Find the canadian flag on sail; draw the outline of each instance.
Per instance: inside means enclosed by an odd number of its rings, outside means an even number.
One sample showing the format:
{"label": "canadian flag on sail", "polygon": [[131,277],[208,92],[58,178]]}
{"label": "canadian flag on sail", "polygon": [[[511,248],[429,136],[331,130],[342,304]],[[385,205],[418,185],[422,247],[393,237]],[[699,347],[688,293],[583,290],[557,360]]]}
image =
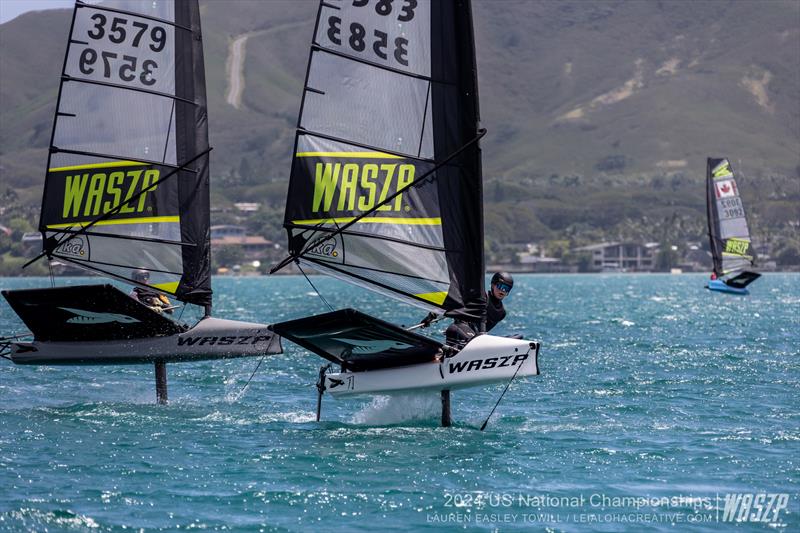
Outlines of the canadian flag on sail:
{"label": "canadian flag on sail", "polygon": [[715,183],[715,187],[716,197],[719,198],[732,197],[737,195],[736,185],[733,180],[724,180]]}

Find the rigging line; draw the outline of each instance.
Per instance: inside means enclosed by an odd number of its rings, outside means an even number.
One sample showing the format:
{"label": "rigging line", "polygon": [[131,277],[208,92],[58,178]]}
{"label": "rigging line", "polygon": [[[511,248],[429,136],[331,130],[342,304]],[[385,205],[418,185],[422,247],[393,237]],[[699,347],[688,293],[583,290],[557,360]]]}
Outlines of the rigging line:
{"label": "rigging line", "polygon": [[28,337],[32,337],[34,335],[30,332],[24,332],[26,333],[21,333],[13,335],[2,337],[0,337],[0,343],[3,343],[11,341],[17,339]]}
{"label": "rigging line", "polygon": [[[490,419],[512,383],[516,377],[518,372],[524,363],[529,358],[527,357],[518,364],[518,365],[511,379],[509,380],[500,396],[489,414],[484,422],[480,428],[480,431],[484,431]],[[528,356],[530,356],[530,349],[528,352]]]}
{"label": "rigging line", "polygon": [[308,283],[309,283],[316,293],[327,307],[329,308],[331,312],[334,312],[335,310],[324,297],[305,273],[300,265],[299,261],[295,260],[296,264],[298,268],[305,278]]}
{"label": "rigging line", "polygon": [[[131,161],[130,156],[122,155],[115,155],[104,153],[70,149],[57,147],[51,143],[50,148],[50,153],[68,154],[105,159],[111,159],[117,161],[130,163],[133,166],[152,165],[163,166],[172,169],[180,169],[179,165],[160,161],[147,159],[135,156],[135,161]],[[185,168],[182,170],[196,174],[199,172],[195,169]],[[94,167],[91,165],[81,166],[81,168],[89,169]],[[48,172],[50,172],[51,166],[48,160]]]}
{"label": "rigging line", "polygon": [[[429,277],[421,276],[394,271],[358,265],[342,265],[346,266],[350,269],[356,269],[360,271],[367,271],[400,276],[407,278],[445,285],[449,285],[450,281],[443,281]],[[337,265],[341,263],[336,262],[319,259],[314,259],[313,262],[322,266]],[[337,267],[331,267],[335,269]]]}
{"label": "rigging line", "polygon": [[240,391],[236,396],[233,401],[235,402],[239,400],[243,394],[244,394],[256,373],[259,369],[265,358],[267,354],[265,353],[261,358],[253,371],[245,384]]}
{"label": "rigging line", "polygon": [[[121,239],[160,244],[165,244],[174,246],[189,247],[197,247],[198,245],[194,243],[147,237],[100,232],[86,232],[85,235],[106,238]],[[76,222],[65,228],[65,232],[59,231],[60,228],[56,228],[49,226],[45,230],[54,233],[69,233],[73,232],[72,227],[80,224],[80,222]],[[114,225],[124,224],[138,219],[117,219],[113,222],[120,222]],[[147,222],[136,222],[136,224],[153,224],[152,220]]]}
{"label": "rigging line", "polygon": [[[34,258],[29,261],[22,266],[23,269],[46,255],[50,256],[54,250],[66,241],[73,238],[84,234],[93,226],[102,221],[110,218],[119,212],[122,208],[158,186],[198,159],[208,154],[214,148],[210,147],[196,155],[182,165],[174,169],[164,176],[153,182],[149,185],[123,202],[118,204],[106,213],[95,219],[75,232],[59,232],[66,234],[48,249],[46,245],[48,243],[43,243],[44,250]],[[55,240],[55,237],[50,238]]]}
{"label": "rigging line", "polygon": [[[126,269],[137,268],[143,268],[148,270],[152,273],[166,274],[169,275],[181,276],[183,272],[175,272],[168,270],[163,270],[159,267],[143,265],[141,266],[115,263],[106,261],[94,260],[82,260],[84,261],[74,260],[73,262],[79,266],[83,263],[99,265],[106,267],[113,267]],[[69,260],[69,258],[56,254],[54,254],[57,259]],[[87,266],[87,268],[91,268],[91,266]],[[124,276],[121,277],[125,280]]]}
{"label": "rigging line", "polygon": [[[305,260],[316,265],[319,268],[326,269],[354,278],[367,282],[369,284],[400,296],[408,303],[413,304],[426,309],[436,308],[437,309],[445,309],[428,301],[397,289],[376,280],[368,278],[352,271],[346,270],[332,266],[334,264],[313,259],[305,258]],[[357,268],[364,268],[362,267],[354,267]],[[424,304],[424,306],[418,304]]]}
{"label": "rigging line", "polygon": [[[405,240],[380,234],[374,234],[358,231],[349,231],[348,235],[394,242],[428,250],[443,252],[447,251],[444,247],[424,244],[423,243]],[[336,230],[327,228],[321,225],[327,220],[333,220],[338,229],[338,223],[333,219],[323,219],[323,222],[314,226],[310,226],[294,224],[290,227],[303,229],[304,234],[306,230],[314,232],[331,232]]]}
{"label": "rigging line", "polygon": [[335,237],[365,217],[375,212],[381,207],[387,204],[410,188],[420,184],[440,168],[444,166],[471,146],[477,143],[488,131],[484,128],[480,128],[475,137],[441,161],[435,164],[435,166],[394,193],[378,203],[369,210],[362,213],[330,234],[306,245],[305,249],[296,254],[291,254],[277,265],[270,270],[270,274],[274,273],[300,257],[310,250]]}

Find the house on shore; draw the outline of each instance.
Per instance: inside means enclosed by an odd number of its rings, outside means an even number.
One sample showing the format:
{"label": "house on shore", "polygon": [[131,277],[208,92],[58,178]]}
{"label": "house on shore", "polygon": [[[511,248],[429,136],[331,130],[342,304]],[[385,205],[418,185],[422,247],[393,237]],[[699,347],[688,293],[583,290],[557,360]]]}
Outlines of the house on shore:
{"label": "house on shore", "polygon": [[655,257],[658,250],[659,243],[650,243],[642,244],[631,242],[607,242],[594,245],[580,247],[572,250],[579,253],[584,252],[591,254],[591,260],[589,267],[592,271],[609,272],[648,272],[653,270],[655,266]]}

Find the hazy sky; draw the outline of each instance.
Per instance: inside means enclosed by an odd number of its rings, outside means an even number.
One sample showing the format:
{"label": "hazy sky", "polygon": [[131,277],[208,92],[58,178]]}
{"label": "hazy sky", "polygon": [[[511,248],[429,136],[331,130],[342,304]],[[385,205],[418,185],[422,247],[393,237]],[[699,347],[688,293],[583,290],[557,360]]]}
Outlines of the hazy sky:
{"label": "hazy sky", "polygon": [[4,23],[15,18],[21,14],[28,11],[41,10],[59,8],[71,8],[74,4],[74,0],[0,0],[0,23]]}

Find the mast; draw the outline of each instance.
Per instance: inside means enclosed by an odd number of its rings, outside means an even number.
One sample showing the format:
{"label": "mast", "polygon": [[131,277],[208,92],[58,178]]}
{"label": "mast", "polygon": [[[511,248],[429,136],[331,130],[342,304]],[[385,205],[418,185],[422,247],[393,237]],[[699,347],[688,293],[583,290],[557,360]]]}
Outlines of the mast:
{"label": "mast", "polygon": [[708,232],[712,257],[712,270],[718,277],[723,276],[720,240],[719,223],[716,207],[716,200],[713,181],[713,171],[712,162],[717,160],[712,160],[712,158],[707,158],[706,188],[707,212]]}

